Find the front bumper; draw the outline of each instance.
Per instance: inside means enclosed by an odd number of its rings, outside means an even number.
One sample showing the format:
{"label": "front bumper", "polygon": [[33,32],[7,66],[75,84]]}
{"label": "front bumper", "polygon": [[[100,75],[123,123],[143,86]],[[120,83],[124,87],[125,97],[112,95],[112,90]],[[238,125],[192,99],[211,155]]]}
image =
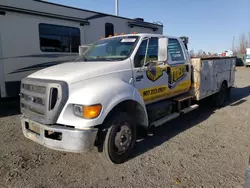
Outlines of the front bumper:
{"label": "front bumper", "polygon": [[51,149],[62,151],[80,153],[90,151],[93,149],[98,129],[95,128],[91,129],[82,130],[61,126],[54,125],[50,126],[44,125],[31,120],[23,116],[21,118],[22,130],[25,137],[33,141],[38,143]]}

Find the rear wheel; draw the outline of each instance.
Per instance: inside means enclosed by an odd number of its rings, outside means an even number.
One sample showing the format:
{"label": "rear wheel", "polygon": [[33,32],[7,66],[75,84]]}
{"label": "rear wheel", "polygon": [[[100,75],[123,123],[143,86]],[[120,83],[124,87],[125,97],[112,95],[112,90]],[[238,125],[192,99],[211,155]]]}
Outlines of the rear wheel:
{"label": "rear wheel", "polygon": [[136,140],[136,126],[134,122],[127,113],[123,112],[119,112],[121,113],[116,113],[113,115],[105,122],[104,127],[108,127],[106,132],[102,133],[104,134],[101,150],[101,154],[100,152],[102,158],[114,164],[118,164],[122,163],[127,160],[132,151],[133,148]]}
{"label": "rear wheel", "polygon": [[220,90],[215,96],[214,101],[215,99],[215,105],[216,107],[220,107],[224,105],[225,104],[228,97],[228,90],[227,85],[224,81],[224,83],[222,83]]}

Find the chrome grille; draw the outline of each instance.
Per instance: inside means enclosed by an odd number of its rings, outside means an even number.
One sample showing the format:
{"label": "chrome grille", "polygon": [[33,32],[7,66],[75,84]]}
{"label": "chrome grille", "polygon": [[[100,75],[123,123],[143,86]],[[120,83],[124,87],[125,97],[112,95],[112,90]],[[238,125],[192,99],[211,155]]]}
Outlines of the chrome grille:
{"label": "chrome grille", "polygon": [[33,92],[42,93],[40,94],[45,94],[46,92],[46,87],[44,86],[39,86],[28,84],[23,84],[23,89],[26,90]]}
{"label": "chrome grille", "polygon": [[[41,105],[45,105],[45,101],[43,97],[37,96],[39,97],[33,96],[35,95],[31,96],[34,98],[30,98],[32,97],[28,94],[22,94],[22,98],[26,101],[33,101],[33,102]],[[24,90],[23,92],[25,92]]]}
{"label": "chrome grille", "polygon": [[46,124],[55,124],[60,113],[68,98],[68,87],[66,83],[61,81],[57,81],[45,80],[27,78],[22,80],[21,87],[21,111],[23,115],[35,121]]}

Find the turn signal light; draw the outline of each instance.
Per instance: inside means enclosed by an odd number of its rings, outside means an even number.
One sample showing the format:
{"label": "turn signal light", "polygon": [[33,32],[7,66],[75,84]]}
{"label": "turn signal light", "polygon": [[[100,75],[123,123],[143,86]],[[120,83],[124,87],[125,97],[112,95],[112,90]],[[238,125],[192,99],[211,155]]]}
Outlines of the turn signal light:
{"label": "turn signal light", "polygon": [[101,112],[102,106],[99,104],[95,105],[88,106],[78,105],[74,105],[73,110],[74,114],[77,116],[84,117],[82,118],[89,119],[93,119],[99,116],[100,112]]}
{"label": "turn signal light", "polygon": [[84,106],[83,113],[83,117],[86,119],[92,119],[98,117],[101,111],[102,107],[99,103],[98,105],[86,106]]}

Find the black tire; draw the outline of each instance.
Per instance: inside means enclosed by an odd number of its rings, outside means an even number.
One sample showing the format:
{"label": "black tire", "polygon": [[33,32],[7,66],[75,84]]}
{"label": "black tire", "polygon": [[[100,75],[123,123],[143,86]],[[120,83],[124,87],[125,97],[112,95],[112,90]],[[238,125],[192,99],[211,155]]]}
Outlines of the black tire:
{"label": "black tire", "polygon": [[[113,164],[120,164],[126,161],[129,157],[132,151],[135,144],[136,138],[136,125],[135,123],[126,112],[118,112],[113,115],[105,121],[104,126],[108,128],[107,129],[103,134],[103,141],[102,141],[100,154],[102,158]],[[129,132],[132,134],[127,134],[128,143],[124,144],[125,146],[121,149],[125,151],[118,151],[120,150],[122,146],[117,147],[117,140],[119,140],[115,138],[119,137],[119,133],[121,135],[120,139],[122,139],[123,134],[119,132]],[[124,131],[124,126],[126,129],[126,131]]]}
{"label": "black tire", "polygon": [[216,107],[220,107],[224,106],[228,98],[228,90],[227,85],[224,81],[224,83],[222,83],[220,90],[217,94],[215,94],[214,102]]}
{"label": "black tire", "polygon": [[226,100],[230,102],[232,102],[231,99],[232,101],[231,95],[232,91],[232,87],[229,87],[227,90],[227,99]]}

